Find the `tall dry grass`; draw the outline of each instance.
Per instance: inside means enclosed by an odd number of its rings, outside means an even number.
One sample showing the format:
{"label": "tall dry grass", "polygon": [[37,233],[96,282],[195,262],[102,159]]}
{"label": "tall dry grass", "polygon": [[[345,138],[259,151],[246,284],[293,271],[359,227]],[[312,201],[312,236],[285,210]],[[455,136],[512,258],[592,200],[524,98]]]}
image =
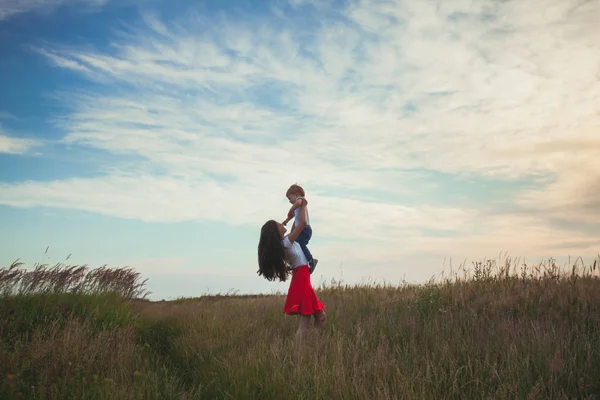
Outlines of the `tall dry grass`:
{"label": "tall dry grass", "polygon": [[[298,320],[282,314],[284,296],[215,296],[156,303],[140,300],[114,303],[96,293],[72,308],[89,311],[67,313],[64,318],[39,319],[8,342],[1,336],[0,357],[9,361],[0,367],[1,395],[42,398],[271,399],[329,399],[333,398],[414,399],[516,398],[537,399],[600,398],[600,258],[587,265],[581,259],[560,269],[552,259],[531,266],[506,258],[502,263],[486,260],[437,277],[424,285],[390,284],[346,285],[336,281],[316,289],[327,308],[328,320],[322,333],[298,342],[294,337]],[[5,296],[1,316],[6,319],[7,305],[18,300],[19,296]],[[30,304],[14,312],[19,315],[34,307]]]}
{"label": "tall dry grass", "polygon": [[131,268],[108,268],[104,266],[90,270],[87,266],[72,266],[58,263],[51,267],[45,264],[36,264],[32,270],[22,269],[23,263],[16,261],[6,269],[0,269],[0,292],[1,296],[59,293],[87,294],[106,293],[114,293],[125,299],[144,298],[150,293],[143,288],[147,280],[140,281],[140,274]]}

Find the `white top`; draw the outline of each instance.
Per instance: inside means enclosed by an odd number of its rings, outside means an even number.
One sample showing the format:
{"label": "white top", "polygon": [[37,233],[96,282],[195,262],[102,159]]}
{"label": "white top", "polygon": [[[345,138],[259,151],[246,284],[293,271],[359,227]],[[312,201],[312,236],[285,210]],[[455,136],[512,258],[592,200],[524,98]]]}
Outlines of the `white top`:
{"label": "white top", "polygon": [[[295,223],[297,220],[298,222],[299,214],[301,207],[299,207],[294,210],[295,219]],[[306,208],[306,226],[309,226],[310,224],[310,223],[307,206]],[[304,198],[300,196],[298,198],[297,196],[296,202],[299,198],[300,199]]]}
{"label": "white top", "polygon": [[291,243],[286,235],[283,241],[284,250],[287,262],[290,264],[290,268],[292,269],[309,264],[298,242]]}

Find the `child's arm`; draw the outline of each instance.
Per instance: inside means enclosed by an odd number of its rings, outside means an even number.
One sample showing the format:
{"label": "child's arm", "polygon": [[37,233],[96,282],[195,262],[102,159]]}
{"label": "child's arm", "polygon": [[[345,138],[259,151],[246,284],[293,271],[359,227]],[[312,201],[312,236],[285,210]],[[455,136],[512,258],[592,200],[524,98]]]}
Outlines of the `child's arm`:
{"label": "child's arm", "polygon": [[294,211],[296,207],[295,208],[295,203],[290,209],[288,212],[287,216],[288,220],[288,221],[294,218]]}
{"label": "child's arm", "polygon": [[294,218],[294,210],[300,207],[304,204],[305,205],[309,202],[304,198],[298,198],[296,202],[293,204],[288,212],[287,218],[283,223],[283,225],[285,225],[293,218]]}
{"label": "child's arm", "polygon": [[285,226],[293,217],[294,219],[294,209],[295,203],[290,210],[288,212],[287,217],[283,222],[282,224]]}

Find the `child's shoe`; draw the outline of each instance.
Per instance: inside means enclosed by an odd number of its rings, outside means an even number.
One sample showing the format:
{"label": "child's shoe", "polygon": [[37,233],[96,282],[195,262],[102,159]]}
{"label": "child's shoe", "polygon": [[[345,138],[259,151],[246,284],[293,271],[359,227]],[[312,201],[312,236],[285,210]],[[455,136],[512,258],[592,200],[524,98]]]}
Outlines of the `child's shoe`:
{"label": "child's shoe", "polygon": [[309,262],[309,271],[311,275],[315,269],[318,262],[318,260],[314,258]]}

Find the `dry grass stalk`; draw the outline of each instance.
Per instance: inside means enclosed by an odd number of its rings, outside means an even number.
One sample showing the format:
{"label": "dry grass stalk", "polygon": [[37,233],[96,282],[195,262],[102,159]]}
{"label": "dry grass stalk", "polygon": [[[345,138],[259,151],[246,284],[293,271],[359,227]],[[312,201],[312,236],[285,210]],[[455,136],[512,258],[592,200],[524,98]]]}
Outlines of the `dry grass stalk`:
{"label": "dry grass stalk", "polygon": [[33,271],[22,268],[22,263],[16,261],[10,267],[0,269],[0,295],[7,296],[33,294],[66,293],[79,294],[116,293],[125,299],[144,298],[150,293],[144,287],[147,280],[140,281],[140,274],[129,267],[121,268],[108,268],[104,266],[90,270],[86,265],[80,266],[72,266],[59,263],[51,267],[45,264],[35,264]]}

